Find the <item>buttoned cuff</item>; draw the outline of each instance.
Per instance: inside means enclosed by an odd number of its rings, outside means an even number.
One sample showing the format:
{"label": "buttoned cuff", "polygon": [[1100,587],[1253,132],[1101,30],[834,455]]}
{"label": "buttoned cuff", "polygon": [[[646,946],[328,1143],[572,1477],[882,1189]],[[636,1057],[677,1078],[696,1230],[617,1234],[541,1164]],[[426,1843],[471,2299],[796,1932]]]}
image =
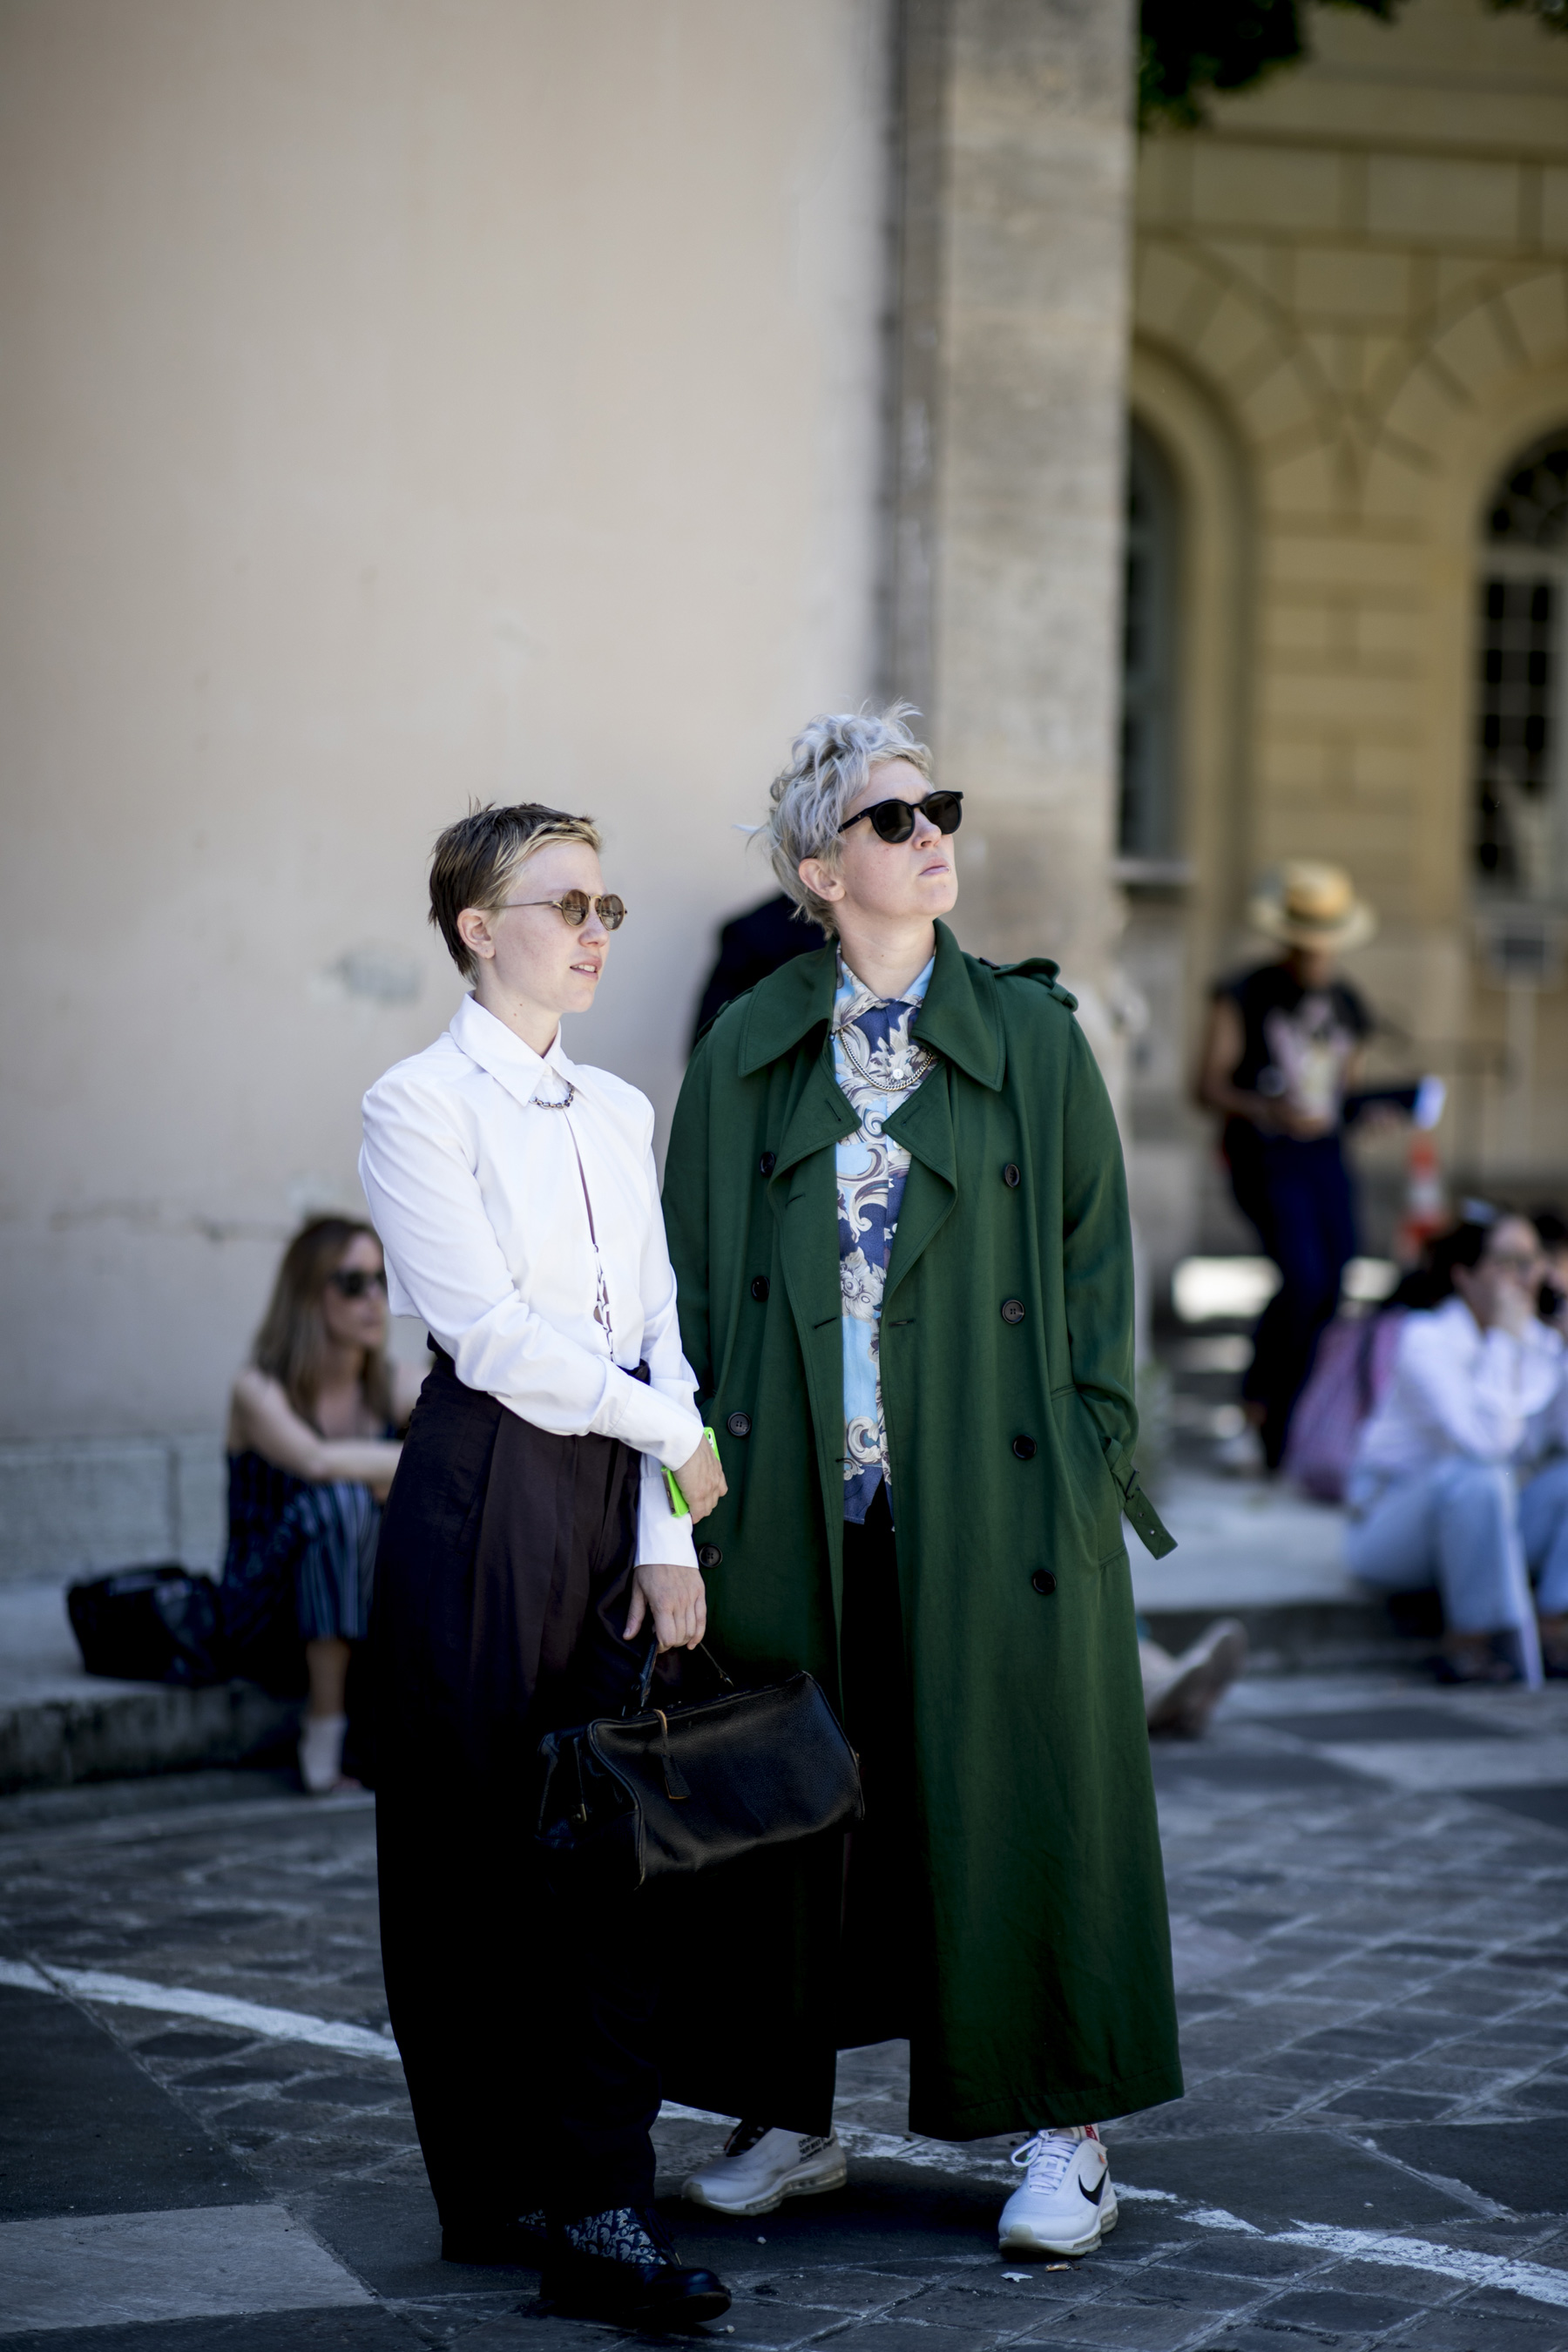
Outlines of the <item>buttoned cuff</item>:
{"label": "buttoned cuff", "polygon": [[702,1423],[691,1402],[681,1402],[658,1387],[639,1381],[614,1365],[607,1367],[605,1391],[595,1424],[599,1433],[615,1437],[654,1458],[663,1466],[677,1471],[689,1457],[702,1440]]}
{"label": "buttoned cuff", "polygon": [[635,1564],[697,1565],[695,1541],[691,1516],[675,1517],[661,1467],[652,1454],[643,1454],[638,1503],[638,1532]]}

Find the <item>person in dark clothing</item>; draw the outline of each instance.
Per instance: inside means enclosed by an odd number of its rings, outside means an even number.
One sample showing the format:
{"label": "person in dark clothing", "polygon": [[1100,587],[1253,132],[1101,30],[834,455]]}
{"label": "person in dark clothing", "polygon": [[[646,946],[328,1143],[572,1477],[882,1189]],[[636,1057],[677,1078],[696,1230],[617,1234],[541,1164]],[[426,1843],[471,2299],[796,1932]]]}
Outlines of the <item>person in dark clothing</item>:
{"label": "person in dark clothing", "polygon": [[790,898],[781,892],[723,926],[720,935],[720,954],[706,983],[694,1025],[694,1041],[726,1005],[744,993],[786,962],[823,946],[825,937],[817,924],[798,919]]}
{"label": "person in dark clothing", "polygon": [[1216,984],[1196,1089],[1198,1102],[1223,1116],[1221,1146],[1238,1207],[1257,1230],[1262,1248],[1279,1269],[1282,1283],[1258,1323],[1242,1400],[1271,1470],[1282,1461],[1291,1412],[1310,1370],[1319,1336],[1336,1310],[1343,1269],[1357,1248],[1354,1207],[1341,1142],[1344,1094],[1354,1082],[1373,1018],[1359,993],[1334,972],[1338,954],[1372,938],[1376,919],[1342,868],[1301,860],[1286,865],[1248,907],[1250,922],[1286,949],[1283,958]]}

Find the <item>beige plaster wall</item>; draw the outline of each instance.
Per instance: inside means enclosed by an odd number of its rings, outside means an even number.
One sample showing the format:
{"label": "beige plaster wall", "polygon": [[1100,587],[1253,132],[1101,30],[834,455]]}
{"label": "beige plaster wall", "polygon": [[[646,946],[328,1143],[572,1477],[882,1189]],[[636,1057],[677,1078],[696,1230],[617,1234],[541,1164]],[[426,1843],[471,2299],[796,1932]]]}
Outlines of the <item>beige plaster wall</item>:
{"label": "beige plaster wall", "polygon": [[[1184,688],[1186,824],[1199,877],[1188,919],[1188,1034],[1207,971],[1243,944],[1237,928],[1247,875],[1284,854],[1325,855],[1345,860],[1383,911],[1385,931],[1363,976],[1425,1045],[1501,1035],[1502,1000],[1474,964],[1469,911],[1468,839],[1478,523],[1497,471],[1535,434],[1568,422],[1568,42],[1522,17],[1487,16],[1474,0],[1419,0],[1393,26],[1327,7],[1310,13],[1316,61],[1216,108],[1210,130],[1146,141],[1139,166],[1135,402],[1172,454],[1198,550],[1232,537],[1246,592],[1234,630],[1215,635],[1213,611],[1189,607]],[[1523,1174],[1568,1169],[1568,1025],[1560,992],[1540,1003],[1527,1145],[1505,1120],[1498,1089],[1473,1089],[1449,1146],[1480,1165]]]}
{"label": "beige plaster wall", "polygon": [[431,835],[470,797],[539,795],[602,815],[609,878],[632,906],[597,1009],[568,1040],[670,1104],[714,924],[769,887],[737,836],[800,719],[871,690],[885,182],[884,0],[6,0],[0,16],[0,756],[6,1020],[0,1436],[213,1429],[287,1231],[303,1208],[354,1201],[359,1095],[380,1069],[438,1033],[458,989],[423,922],[422,870]]}
{"label": "beige plaster wall", "polygon": [[1091,9],[1044,7],[1036,0],[908,0],[901,10],[903,161],[892,463],[893,543],[886,668],[892,686],[927,709],[942,775],[966,793],[960,922],[966,945],[998,959],[1050,954],[1079,996],[1083,1025],[1118,1096],[1123,1053],[1110,961],[1121,914],[1112,880],[1132,145],[1128,116],[1133,32],[1130,0]]}

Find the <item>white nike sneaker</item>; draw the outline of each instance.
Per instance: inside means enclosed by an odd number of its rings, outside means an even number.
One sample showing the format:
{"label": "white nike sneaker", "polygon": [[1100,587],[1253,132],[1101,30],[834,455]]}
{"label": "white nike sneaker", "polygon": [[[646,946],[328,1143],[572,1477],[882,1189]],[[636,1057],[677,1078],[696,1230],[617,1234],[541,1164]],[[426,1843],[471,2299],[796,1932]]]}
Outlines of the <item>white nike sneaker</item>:
{"label": "white nike sneaker", "polygon": [[691,2201],[736,2216],[761,2215],[773,2210],[788,2197],[825,2193],[846,2185],[847,2159],[835,2130],[825,2137],[808,2136],[744,2121],[735,2126],[719,2158],[687,2177],[681,2193]]}
{"label": "white nike sneaker", "polygon": [[1092,2251],[1117,2221],[1118,2209],[1105,2147],[1093,2126],[1043,2129],[1013,2153],[1012,2162],[1026,2170],[1026,2180],[1005,2204],[999,2223],[999,2245],[1004,2253],[1079,2255]]}

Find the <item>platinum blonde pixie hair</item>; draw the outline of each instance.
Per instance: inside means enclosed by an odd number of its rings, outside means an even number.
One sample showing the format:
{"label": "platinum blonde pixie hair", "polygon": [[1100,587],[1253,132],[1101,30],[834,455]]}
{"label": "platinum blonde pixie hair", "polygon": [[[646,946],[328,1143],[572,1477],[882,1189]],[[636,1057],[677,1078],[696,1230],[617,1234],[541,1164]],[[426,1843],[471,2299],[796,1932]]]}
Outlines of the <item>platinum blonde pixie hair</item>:
{"label": "platinum blonde pixie hair", "polygon": [[863,711],[815,717],[794,740],[789,763],[775,776],[771,786],[772,814],[762,831],[779,885],[794,902],[797,919],[816,922],[830,938],[837,934],[833,907],[808,888],[798,874],[799,862],[812,856],[835,868],[839,859],[839,833],[848,803],[861,792],[876,766],[898,760],[906,761],[929,781],[932,764],[931,750],[915,738],[906,721],[920,715],[913,706],[900,700],[878,715]]}

